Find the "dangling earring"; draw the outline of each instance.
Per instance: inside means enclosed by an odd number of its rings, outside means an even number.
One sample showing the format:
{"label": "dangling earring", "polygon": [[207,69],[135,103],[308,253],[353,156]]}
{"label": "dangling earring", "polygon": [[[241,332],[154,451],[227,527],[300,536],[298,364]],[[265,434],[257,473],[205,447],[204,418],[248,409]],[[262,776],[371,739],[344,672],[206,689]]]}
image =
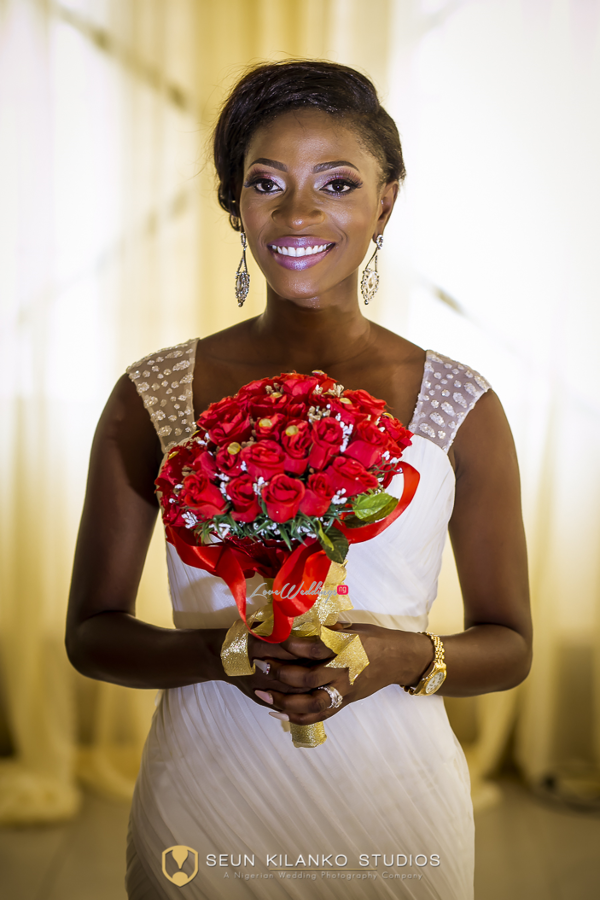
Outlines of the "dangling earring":
{"label": "dangling earring", "polygon": [[375,241],[376,248],[363,273],[361,281],[361,292],[366,306],[372,300],[379,287],[379,275],[377,269],[377,263],[378,259],[377,254],[382,247],[383,243],[383,235],[378,235]]}
{"label": "dangling earring", "polygon": [[243,249],[242,257],[236,273],[235,292],[239,307],[243,306],[245,300],[249,292],[250,278],[246,263],[246,255],[247,241],[245,233],[242,231],[240,235]]}

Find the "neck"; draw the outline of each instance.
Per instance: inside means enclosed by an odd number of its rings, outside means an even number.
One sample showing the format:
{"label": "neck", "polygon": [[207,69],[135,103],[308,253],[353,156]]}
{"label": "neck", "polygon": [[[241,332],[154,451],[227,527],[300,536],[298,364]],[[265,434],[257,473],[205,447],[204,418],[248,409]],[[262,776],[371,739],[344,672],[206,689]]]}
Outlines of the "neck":
{"label": "neck", "polygon": [[322,298],[316,298],[312,301],[303,301],[302,305],[276,295],[268,286],[266,310],[255,321],[254,327],[256,336],[264,348],[264,358],[288,370],[292,369],[306,373],[317,367],[327,372],[329,367],[343,363],[355,357],[366,349],[372,337],[372,323],[364,317],[359,307],[355,290],[352,297],[327,298],[325,303]]}

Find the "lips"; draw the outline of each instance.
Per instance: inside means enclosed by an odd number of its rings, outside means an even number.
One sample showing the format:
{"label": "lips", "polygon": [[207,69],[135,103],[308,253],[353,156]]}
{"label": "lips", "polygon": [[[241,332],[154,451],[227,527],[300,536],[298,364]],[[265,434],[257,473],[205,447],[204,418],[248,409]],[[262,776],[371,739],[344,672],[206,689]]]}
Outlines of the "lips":
{"label": "lips", "polygon": [[289,269],[301,270],[320,262],[336,244],[318,237],[303,236],[305,237],[282,237],[267,245],[271,253],[279,264]]}

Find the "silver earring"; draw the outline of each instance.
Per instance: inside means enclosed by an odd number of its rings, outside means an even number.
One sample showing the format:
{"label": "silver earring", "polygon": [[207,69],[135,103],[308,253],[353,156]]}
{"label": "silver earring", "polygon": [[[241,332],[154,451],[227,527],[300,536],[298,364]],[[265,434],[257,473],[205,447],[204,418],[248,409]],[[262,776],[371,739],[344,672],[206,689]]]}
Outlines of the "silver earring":
{"label": "silver earring", "polygon": [[243,306],[248,294],[250,283],[250,276],[248,272],[246,261],[246,255],[247,241],[245,233],[242,231],[240,235],[243,249],[242,257],[236,273],[235,292],[239,307]]}
{"label": "silver earring", "polygon": [[361,292],[366,306],[373,298],[379,287],[379,276],[377,268],[378,252],[383,247],[383,235],[378,235],[375,241],[376,245],[376,249],[369,261],[363,273],[361,281]]}

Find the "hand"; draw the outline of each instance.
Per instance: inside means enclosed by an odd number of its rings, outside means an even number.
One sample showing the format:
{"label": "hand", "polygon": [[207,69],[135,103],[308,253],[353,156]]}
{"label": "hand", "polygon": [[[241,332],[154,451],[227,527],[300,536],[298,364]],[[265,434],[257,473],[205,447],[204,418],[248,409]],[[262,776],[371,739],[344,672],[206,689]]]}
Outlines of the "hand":
{"label": "hand", "polygon": [[[389,684],[415,685],[434,660],[433,644],[426,635],[390,629],[368,624],[343,625],[338,623],[330,629],[359,635],[370,663],[350,685],[347,669],[327,668],[324,661],[307,666],[300,663],[301,659],[322,660],[334,656],[320,640],[301,638],[289,639],[287,643],[298,661],[294,662],[280,654],[262,657],[269,663],[268,672],[263,675],[261,687],[254,693],[266,706],[270,706],[273,716],[298,724],[307,725],[326,720],[348,704],[371,695]],[[329,694],[319,688],[324,685],[334,688],[344,697],[342,707],[332,708]]]}
{"label": "hand", "polygon": [[301,693],[305,688],[281,682],[274,675],[273,665],[279,662],[283,663],[294,662],[297,668],[321,665],[323,661],[332,658],[335,654],[316,637],[306,638],[291,635],[286,641],[275,644],[269,643],[249,633],[248,640],[248,655],[250,662],[254,662],[256,669],[254,675],[242,676],[223,676],[225,680],[234,685],[254,701],[263,705],[256,695],[257,690],[263,693],[272,689],[280,693]]}

